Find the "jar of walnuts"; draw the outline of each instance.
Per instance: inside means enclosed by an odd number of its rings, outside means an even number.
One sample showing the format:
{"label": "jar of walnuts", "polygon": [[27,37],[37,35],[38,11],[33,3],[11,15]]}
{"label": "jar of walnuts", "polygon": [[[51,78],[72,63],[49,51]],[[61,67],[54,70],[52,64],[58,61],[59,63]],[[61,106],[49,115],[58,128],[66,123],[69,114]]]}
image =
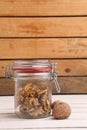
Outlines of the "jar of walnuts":
{"label": "jar of walnuts", "polygon": [[[38,118],[45,117],[49,115],[51,111],[51,95],[52,97],[51,87],[54,81],[54,85],[56,86],[58,92],[60,92],[60,88],[57,81],[57,74],[55,68],[55,64],[50,63],[48,60],[17,60],[19,61],[14,61],[14,63],[12,67],[13,73],[13,77],[15,82],[15,113],[19,116],[17,117],[24,118]],[[6,75],[6,77],[12,77],[12,75],[9,74],[9,70],[10,70],[9,66],[7,66]]]}

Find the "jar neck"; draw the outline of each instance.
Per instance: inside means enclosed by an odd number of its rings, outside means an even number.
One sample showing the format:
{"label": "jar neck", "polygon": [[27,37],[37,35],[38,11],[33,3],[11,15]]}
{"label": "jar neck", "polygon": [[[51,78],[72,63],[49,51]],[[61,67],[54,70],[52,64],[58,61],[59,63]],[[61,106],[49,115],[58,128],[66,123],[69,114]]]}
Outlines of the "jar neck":
{"label": "jar neck", "polygon": [[15,70],[14,74],[14,78],[46,78],[51,79],[51,74],[52,76],[51,72],[37,73],[24,73],[16,72]]}

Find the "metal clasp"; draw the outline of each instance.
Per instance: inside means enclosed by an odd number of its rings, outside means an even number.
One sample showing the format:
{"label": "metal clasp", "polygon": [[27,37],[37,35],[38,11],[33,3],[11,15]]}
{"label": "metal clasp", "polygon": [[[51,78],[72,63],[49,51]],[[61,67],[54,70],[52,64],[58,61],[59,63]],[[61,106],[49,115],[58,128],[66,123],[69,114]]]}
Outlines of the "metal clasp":
{"label": "metal clasp", "polygon": [[56,89],[59,94],[61,91],[61,89],[57,79],[58,74],[56,70],[56,63],[52,63],[52,80],[54,81],[56,88]]}
{"label": "metal clasp", "polygon": [[12,72],[11,71],[12,66],[11,65],[7,65],[5,71],[5,77],[8,78],[12,78],[13,76]]}

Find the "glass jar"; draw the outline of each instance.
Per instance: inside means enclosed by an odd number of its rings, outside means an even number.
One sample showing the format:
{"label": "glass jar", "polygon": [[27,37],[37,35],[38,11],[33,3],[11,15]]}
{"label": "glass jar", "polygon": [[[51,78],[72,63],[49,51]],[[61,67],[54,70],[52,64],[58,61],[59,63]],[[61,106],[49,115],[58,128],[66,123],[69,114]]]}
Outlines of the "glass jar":
{"label": "glass jar", "polygon": [[51,95],[52,97],[51,87],[52,81],[54,82],[58,92],[60,92],[60,88],[57,81],[57,74],[55,70],[55,64],[51,64],[48,60],[35,60],[27,61],[23,60],[21,61],[15,61],[12,67],[13,72],[13,76],[9,73],[10,71],[10,66],[7,67],[6,72],[6,77],[13,77],[15,82],[15,113],[19,116],[17,117],[24,118],[38,118],[45,117],[49,115],[51,111]]}

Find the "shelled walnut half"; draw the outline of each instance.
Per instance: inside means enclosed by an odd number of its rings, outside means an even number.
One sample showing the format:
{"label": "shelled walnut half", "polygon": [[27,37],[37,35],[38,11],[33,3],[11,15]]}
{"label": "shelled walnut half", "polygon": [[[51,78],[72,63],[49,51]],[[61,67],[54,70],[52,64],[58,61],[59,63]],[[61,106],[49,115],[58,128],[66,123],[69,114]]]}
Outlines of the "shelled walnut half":
{"label": "shelled walnut half", "polygon": [[30,118],[37,118],[38,116],[42,116],[49,113],[51,110],[51,104],[48,94],[48,87],[46,86],[41,86],[37,84],[33,83],[29,83],[27,84],[23,87],[19,88],[16,94],[16,102],[17,102],[16,104],[19,110],[19,111],[21,114]]}

